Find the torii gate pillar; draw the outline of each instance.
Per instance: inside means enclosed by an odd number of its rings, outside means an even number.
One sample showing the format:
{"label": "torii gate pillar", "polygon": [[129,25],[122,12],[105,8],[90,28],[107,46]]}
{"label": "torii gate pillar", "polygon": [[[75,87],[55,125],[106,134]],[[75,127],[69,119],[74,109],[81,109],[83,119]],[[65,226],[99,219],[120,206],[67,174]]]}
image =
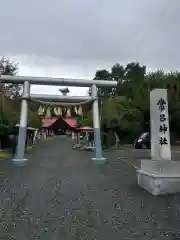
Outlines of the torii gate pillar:
{"label": "torii gate pillar", "polygon": [[21,103],[20,121],[19,128],[18,141],[17,145],[16,154],[12,160],[16,165],[24,165],[26,164],[28,159],[27,160],[24,156],[25,150],[25,146],[27,130],[27,126],[28,108],[28,103],[27,99],[29,98],[30,92],[30,85],[28,81],[25,81],[24,84],[23,93]]}
{"label": "torii gate pillar", "polygon": [[92,97],[94,98],[93,103],[92,109],[93,121],[94,134],[95,148],[95,154],[96,154],[95,158],[92,158],[92,160],[98,164],[104,164],[106,162],[106,158],[102,157],[102,153],[101,138],[100,126],[99,113],[99,109],[97,95],[97,87],[96,85],[92,85]]}

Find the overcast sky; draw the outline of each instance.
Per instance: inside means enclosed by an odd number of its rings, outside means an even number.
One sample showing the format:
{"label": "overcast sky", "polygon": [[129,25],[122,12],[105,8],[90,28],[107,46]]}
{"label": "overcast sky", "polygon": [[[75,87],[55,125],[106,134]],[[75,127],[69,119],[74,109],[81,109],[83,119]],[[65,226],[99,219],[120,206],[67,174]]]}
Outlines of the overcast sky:
{"label": "overcast sky", "polygon": [[[20,63],[20,75],[47,76],[56,76],[84,78],[92,78],[96,70],[102,68],[108,68],[117,62],[124,64],[130,61],[138,61],[153,69],[161,68],[168,70],[179,69],[180,65],[180,0],[1,0],[0,13],[0,54],[11,58]],[[58,93],[58,88],[52,87],[53,88],[33,86],[33,91],[36,93],[41,92]],[[72,95],[82,95],[86,94],[86,89],[81,90],[77,89],[71,89]]]}

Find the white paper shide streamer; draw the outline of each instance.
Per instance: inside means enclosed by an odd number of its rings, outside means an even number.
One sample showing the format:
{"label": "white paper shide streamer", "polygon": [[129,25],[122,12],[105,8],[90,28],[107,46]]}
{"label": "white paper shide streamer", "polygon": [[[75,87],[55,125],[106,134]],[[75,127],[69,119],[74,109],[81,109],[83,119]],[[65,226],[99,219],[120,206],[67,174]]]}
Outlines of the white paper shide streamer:
{"label": "white paper shide streamer", "polygon": [[53,110],[55,115],[58,116],[62,116],[62,112],[61,108],[54,108]]}
{"label": "white paper shide streamer", "polygon": [[46,115],[47,119],[49,117],[51,117],[51,108],[49,106],[46,111]]}
{"label": "white paper shide streamer", "polygon": [[71,112],[70,108],[68,108],[66,114],[67,117],[71,117]]}
{"label": "white paper shide streamer", "polygon": [[74,108],[75,113],[80,116],[82,116],[83,113],[82,108],[81,106],[77,107],[76,105]]}
{"label": "white paper shide streamer", "polygon": [[44,115],[45,109],[45,107],[44,109],[41,105],[38,110],[38,115],[40,116]]}

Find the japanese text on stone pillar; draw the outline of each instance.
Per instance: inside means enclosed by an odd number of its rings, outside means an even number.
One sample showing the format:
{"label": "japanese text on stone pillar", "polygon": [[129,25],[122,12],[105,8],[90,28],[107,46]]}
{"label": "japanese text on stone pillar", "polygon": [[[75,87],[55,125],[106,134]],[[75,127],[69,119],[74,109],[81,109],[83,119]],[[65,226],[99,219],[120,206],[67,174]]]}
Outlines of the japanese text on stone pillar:
{"label": "japanese text on stone pillar", "polygon": [[160,116],[159,114],[160,121],[159,132],[162,134],[160,138],[159,139],[159,143],[160,145],[164,145],[168,144],[168,141],[166,137],[166,133],[168,130],[168,128],[166,124],[167,117],[166,114],[166,108],[167,104],[165,100],[161,98],[157,103],[158,108],[159,112]]}

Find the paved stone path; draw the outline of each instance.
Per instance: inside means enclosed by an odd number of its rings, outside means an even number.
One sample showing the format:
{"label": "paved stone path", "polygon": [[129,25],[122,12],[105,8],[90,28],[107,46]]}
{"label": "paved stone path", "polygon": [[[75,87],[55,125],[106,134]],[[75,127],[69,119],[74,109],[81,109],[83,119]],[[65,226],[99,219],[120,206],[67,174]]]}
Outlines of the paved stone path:
{"label": "paved stone path", "polygon": [[88,240],[97,239],[103,240],[144,239],[180,239],[179,231],[180,225],[180,195],[176,195],[157,197],[151,195],[137,186],[136,182],[135,171],[125,163],[117,159],[117,152],[108,152],[104,153],[109,157],[109,164],[102,166],[94,165],[91,160],[92,153],[75,150],[72,150],[70,142],[60,138],[54,140],[44,144],[41,148],[32,151],[28,153],[29,165],[23,168],[14,167],[9,160],[0,161],[0,239],[7,240],[35,240],[39,239],[46,240]]}

